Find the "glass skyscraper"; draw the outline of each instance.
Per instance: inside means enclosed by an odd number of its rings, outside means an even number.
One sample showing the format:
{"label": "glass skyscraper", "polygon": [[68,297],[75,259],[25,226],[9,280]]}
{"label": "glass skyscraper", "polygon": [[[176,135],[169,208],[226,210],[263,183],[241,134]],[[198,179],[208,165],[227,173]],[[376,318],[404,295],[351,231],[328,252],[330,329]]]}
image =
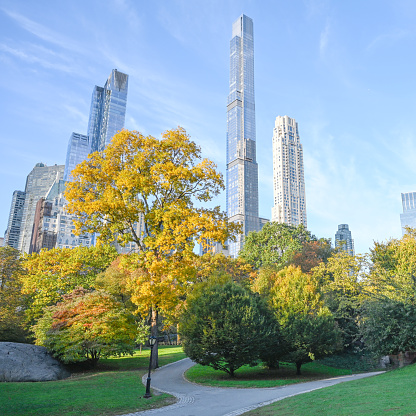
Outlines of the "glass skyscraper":
{"label": "glass skyscraper", "polygon": [[93,91],[90,112],[88,128],[88,134],[91,148],[91,152],[102,151],[110,142],[112,138],[116,133],[124,128],[126,110],[128,86],[128,75],[114,69],[105,83],[104,87],[95,86]]}
{"label": "glass skyscraper", "polygon": [[36,206],[39,200],[46,195],[54,182],[62,178],[64,171],[64,165],[47,166],[42,163],[37,163],[27,178],[25,189],[25,201],[23,210],[21,228],[18,249],[22,252],[28,253],[30,249],[36,209]]}
{"label": "glass skyscraper", "polygon": [[339,248],[347,253],[352,256],[355,254],[354,247],[354,240],[352,239],[352,235],[350,230],[348,224],[341,224],[339,225],[338,226],[338,230],[335,235],[335,247]]}
{"label": "glass skyscraper", "polygon": [[74,168],[79,164],[86,160],[88,156],[90,148],[89,143],[89,139],[87,135],[72,132],[68,145],[65,166],[64,177],[64,181],[72,181],[71,173]]}
{"label": "glass skyscraper", "polygon": [[4,245],[10,246],[18,250],[22,222],[24,205],[26,196],[26,193],[22,191],[16,190],[13,194],[8,223],[7,229],[5,233],[4,241]]}
{"label": "glass skyscraper", "polygon": [[416,228],[416,192],[410,192],[408,193],[403,193],[401,194],[403,210],[403,214],[400,214],[402,233],[404,235],[406,231],[405,228],[406,227]]}
{"label": "glass skyscraper", "polygon": [[226,189],[227,213],[229,222],[240,222],[243,227],[243,234],[239,236],[237,242],[229,242],[229,255],[236,258],[244,243],[244,238],[250,231],[259,231],[260,227],[258,201],[258,166],[256,160],[256,141],[254,79],[254,53],[253,20],[242,14],[232,25],[232,38],[230,44],[230,81],[227,108],[227,148]]}
{"label": "glass skyscraper", "polygon": [[274,205],[272,209],[272,221],[295,226],[302,224],[306,229],[307,225],[306,206],[304,175],[303,150],[299,135],[298,124],[295,119],[285,116],[278,116],[275,121],[275,126],[273,134],[273,177]]}

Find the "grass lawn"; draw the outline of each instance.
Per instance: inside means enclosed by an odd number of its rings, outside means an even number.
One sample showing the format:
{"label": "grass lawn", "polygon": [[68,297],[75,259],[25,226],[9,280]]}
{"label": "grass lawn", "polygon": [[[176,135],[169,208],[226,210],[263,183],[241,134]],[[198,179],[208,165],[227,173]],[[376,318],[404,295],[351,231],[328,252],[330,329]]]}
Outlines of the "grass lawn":
{"label": "grass lawn", "polygon": [[344,383],[279,401],[271,405],[246,413],[245,416],[305,416],[348,416],[352,415],[371,416],[387,415],[392,416],[416,416],[416,400],[414,391],[416,383],[416,364],[407,367],[389,372],[373,377]]}
{"label": "grass lawn", "polygon": [[[174,398],[166,394],[154,395],[149,399],[142,398],[145,392],[141,379],[148,369],[150,350],[145,349],[142,353],[136,352],[134,356],[106,359],[100,360],[96,369],[80,373],[75,373],[69,378],[61,381],[51,382],[0,383],[0,416],[111,416],[163,406],[175,402]],[[181,347],[171,346],[160,346],[159,351],[159,366],[185,358]]]}
{"label": "grass lawn", "polygon": [[235,377],[231,379],[228,374],[222,371],[215,370],[207,366],[196,365],[190,368],[185,374],[186,378],[190,381],[201,384],[219,387],[259,388],[270,387],[274,387],[303,382],[339,376],[352,374],[351,370],[339,369],[331,367],[316,362],[312,362],[303,365],[301,369],[303,375],[299,376],[296,375],[296,369],[295,365],[285,363],[281,363],[279,370],[270,370],[260,365],[255,367],[243,366],[235,372]]}

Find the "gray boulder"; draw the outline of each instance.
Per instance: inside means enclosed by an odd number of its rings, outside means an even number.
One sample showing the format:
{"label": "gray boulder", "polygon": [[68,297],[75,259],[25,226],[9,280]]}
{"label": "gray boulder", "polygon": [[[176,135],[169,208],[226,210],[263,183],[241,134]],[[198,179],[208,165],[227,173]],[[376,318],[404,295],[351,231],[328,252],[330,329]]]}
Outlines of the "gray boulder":
{"label": "gray boulder", "polygon": [[55,359],[50,355],[44,347],[27,344],[8,342],[0,342],[0,382],[16,382],[39,381],[50,381],[57,380],[69,377],[70,373]]}

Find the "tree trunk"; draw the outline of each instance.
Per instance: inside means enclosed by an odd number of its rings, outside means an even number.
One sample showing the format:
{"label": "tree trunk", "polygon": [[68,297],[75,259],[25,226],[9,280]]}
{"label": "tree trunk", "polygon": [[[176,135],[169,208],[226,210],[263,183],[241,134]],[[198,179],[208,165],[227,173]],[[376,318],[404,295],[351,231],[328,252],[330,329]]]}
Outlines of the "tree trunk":
{"label": "tree trunk", "polygon": [[297,375],[301,375],[301,368],[302,362],[296,362],[296,367],[297,371],[296,373]]}
{"label": "tree trunk", "polygon": [[152,306],[151,315],[151,336],[156,338],[156,341],[153,347],[152,359],[151,366],[152,369],[155,369],[159,367],[158,362],[158,331],[157,324],[158,312],[156,308]]}
{"label": "tree trunk", "polygon": [[181,343],[179,331],[179,324],[177,324],[177,332],[176,345],[180,345]]}

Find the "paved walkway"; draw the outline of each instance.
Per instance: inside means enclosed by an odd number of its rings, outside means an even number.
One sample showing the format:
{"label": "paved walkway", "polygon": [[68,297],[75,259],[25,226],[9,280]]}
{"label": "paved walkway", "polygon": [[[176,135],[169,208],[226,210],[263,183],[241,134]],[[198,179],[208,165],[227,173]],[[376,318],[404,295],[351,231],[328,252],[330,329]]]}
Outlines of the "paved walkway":
{"label": "paved walkway", "polygon": [[[377,372],[340,377],[273,388],[250,388],[246,389],[228,388],[218,388],[202,386],[186,381],[182,374],[195,363],[187,358],[160,368],[153,372],[151,377],[151,387],[160,391],[174,395],[178,398],[178,402],[172,405],[157,409],[133,413],[124,416],[170,416],[235,416],[240,415],[248,411],[288,397],[344,382],[381,374]],[[142,380],[146,381],[146,375]]]}

